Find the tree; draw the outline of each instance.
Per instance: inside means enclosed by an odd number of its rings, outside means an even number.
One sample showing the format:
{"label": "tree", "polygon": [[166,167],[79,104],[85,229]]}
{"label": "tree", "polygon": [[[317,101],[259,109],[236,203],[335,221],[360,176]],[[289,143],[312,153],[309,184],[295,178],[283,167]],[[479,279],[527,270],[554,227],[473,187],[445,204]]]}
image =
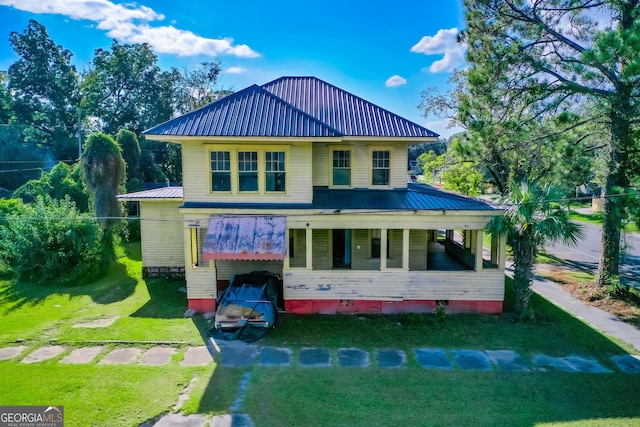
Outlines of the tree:
{"label": "tree", "polygon": [[117,198],[121,186],[124,180],[125,172],[125,163],[122,157],[121,150],[117,143],[108,135],[101,133],[93,133],[88,138],[81,158],[82,166],[82,175],[88,187],[92,192],[95,212],[102,227],[108,229],[119,223],[122,215],[122,208]]}
{"label": "tree", "polygon": [[42,171],[40,179],[28,181],[20,187],[14,192],[13,197],[19,198],[25,203],[34,203],[40,196],[46,199],[59,200],[69,198],[80,212],[88,212],[89,208],[89,193],[84,182],[81,178],[80,173],[80,167],[77,163],[73,169],[65,163],[60,162],[49,172]]}
{"label": "tree", "polygon": [[139,175],[138,167],[140,156],[140,146],[136,134],[131,131],[125,129],[121,129],[116,136],[116,141],[121,149],[123,158],[126,164],[126,177],[127,183],[134,179],[138,179]]}
{"label": "tree", "polygon": [[216,86],[219,80],[222,69],[222,62],[217,58],[211,62],[204,62],[190,70],[184,68],[179,82],[178,93],[179,104],[178,105],[178,112],[182,114],[195,109],[226,96],[228,92],[216,90]]}
{"label": "tree", "polygon": [[76,284],[80,282],[85,282],[98,275],[102,266],[102,231],[94,219],[88,214],[79,213],[74,204],[67,198],[60,200],[52,200],[45,197],[38,197],[34,204],[16,206],[0,228],[0,240],[4,243],[0,247],[0,259],[13,268],[19,275],[27,280],[42,283],[52,283]]}
{"label": "tree", "polygon": [[621,228],[629,213],[628,199],[624,197],[638,172],[640,101],[640,44],[637,39],[640,28],[640,0],[533,0],[465,0],[468,26],[463,37],[469,48],[469,82],[473,87],[497,89],[492,94],[485,90],[485,96],[493,96],[495,101],[501,98],[505,106],[524,105],[532,118],[548,115],[560,116],[574,112],[576,107],[589,100],[596,106],[593,117],[583,117],[575,125],[590,123],[600,125],[607,144],[607,172],[605,186],[606,199],[603,218],[603,230],[598,283],[602,286],[610,284],[618,274]]}
{"label": "tree", "polygon": [[58,159],[74,159],[77,155],[77,146],[75,142],[75,134],[77,126],[77,110],[79,102],[78,75],[75,67],[71,63],[72,53],[50,39],[45,27],[32,19],[22,34],[14,32],[10,34],[10,42],[19,59],[8,68],[9,89],[13,97],[13,107],[16,123],[29,125],[28,137],[30,141],[50,147]]}
{"label": "tree", "polygon": [[175,69],[169,72],[160,70],[157,64],[158,60],[148,44],[121,44],[114,40],[111,46],[111,50],[99,49],[95,51],[90,70],[84,76],[82,87],[84,96],[83,108],[88,114],[99,118],[102,124],[102,131],[109,134],[114,134],[122,128],[129,129],[139,136],[147,128],[171,118],[175,111],[177,83],[180,79],[180,75]]}
{"label": "tree", "polygon": [[14,116],[13,109],[12,100],[8,86],[8,77],[6,72],[0,71],[0,125],[5,125],[9,124],[12,120]]}
{"label": "tree", "polygon": [[502,200],[508,205],[505,215],[493,217],[487,228],[494,234],[506,234],[507,240],[513,251],[514,273],[515,311],[526,318],[531,313],[528,306],[531,293],[531,286],[533,278],[533,265],[538,252],[545,244],[560,241],[570,244],[576,244],[582,233],[581,226],[571,221],[568,217],[567,211],[556,202],[562,197],[562,193],[552,186],[541,188],[530,185],[525,181],[518,183],[512,182],[510,194]]}

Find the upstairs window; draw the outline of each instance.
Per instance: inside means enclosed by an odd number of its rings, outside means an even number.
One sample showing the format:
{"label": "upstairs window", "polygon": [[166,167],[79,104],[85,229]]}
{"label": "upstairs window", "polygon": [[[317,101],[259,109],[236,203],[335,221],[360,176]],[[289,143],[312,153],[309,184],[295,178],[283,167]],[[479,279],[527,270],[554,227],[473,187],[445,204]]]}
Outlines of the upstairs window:
{"label": "upstairs window", "polygon": [[350,157],[351,152],[344,150],[337,150],[333,152],[333,179],[332,184],[335,186],[351,186],[351,161]]}
{"label": "upstairs window", "polygon": [[258,192],[258,152],[242,152],[242,151],[238,153],[238,190],[242,192]]}
{"label": "upstairs window", "polygon": [[211,167],[211,188],[212,192],[227,192],[231,191],[231,172],[230,151],[213,151],[210,153]]}
{"label": "upstairs window", "polygon": [[387,186],[389,185],[390,165],[390,151],[372,151],[372,185],[382,185]]}
{"label": "upstairs window", "polygon": [[286,180],[285,169],[285,152],[265,152],[265,164],[266,192],[285,192],[285,184]]}

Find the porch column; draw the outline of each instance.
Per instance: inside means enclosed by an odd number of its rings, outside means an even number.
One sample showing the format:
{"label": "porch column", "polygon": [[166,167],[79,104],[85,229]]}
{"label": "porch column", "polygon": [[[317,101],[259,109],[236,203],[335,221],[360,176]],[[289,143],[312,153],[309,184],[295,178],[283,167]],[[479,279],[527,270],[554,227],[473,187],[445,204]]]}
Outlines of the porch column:
{"label": "porch column", "polygon": [[402,268],[405,270],[409,270],[409,250],[410,230],[408,229],[403,229],[403,238],[402,261]]}
{"label": "porch column", "polygon": [[473,234],[475,238],[475,271],[481,271],[483,267],[483,231],[483,229],[475,230]]}
{"label": "porch column", "polygon": [[387,269],[387,250],[388,245],[387,238],[387,234],[388,230],[385,228],[383,228],[379,231],[381,231],[381,237],[380,260],[380,269],[383,270]]}
{"label": "porch column", "polygon": [[313,266],[312,259],[312,231],[313,231],[310,227],[306,227],[306,263],[305,268],[308,270],[312,270]]}
{"label": "porch column", "polygon": [[290,241],[290,234],[289,228],[285,228],[285,242],[286,246],[285,257],[283,261],[283,269],[289,269],[290,267],[290,249],[289,245]]}
{"label": "porch column", "polygon": [[501,234],[498,238],[499,243],[498,254],[498,268],[502,270],[506,269],[505,268],[506,254],[506,243],[507,241],[506,234]]}
{"label": "porch column", "polygon": [[492,234],[491,241],[491,264],[494,265],[498,266],[499,264],[499,254],[498,256],[500,238],[494,234]]}

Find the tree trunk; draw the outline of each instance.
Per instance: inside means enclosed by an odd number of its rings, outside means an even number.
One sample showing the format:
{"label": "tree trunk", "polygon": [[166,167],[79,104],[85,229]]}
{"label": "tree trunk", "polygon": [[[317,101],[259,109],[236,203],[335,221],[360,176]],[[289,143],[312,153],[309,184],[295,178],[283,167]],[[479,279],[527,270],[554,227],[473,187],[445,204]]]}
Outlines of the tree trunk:
{"label": "tree trunk", "polygon": [[619,259],[621,231],[625,215],[626,195],[630,185],[628,175],[629,159],[626,151],[631,145],[631,125],[627,112],[632,111],[630,89],[621,87],[619,97],[612,103],[610,115],[611,123],[611,151],[609,161],[609,169],[605,187],[605,197],[600,258],[598,276],[598,286],[609,286],[613,277],[617,277],[619,273]]}
{"label": "tree trunk", "polygon": [[513,243],[514,271],[514,283],[515,301],[514,308],[516,313],[521,314],[525,313],[528,307],[531,293],[531,287],[533,276],[532,272],[533,268],[534,255],[535,251],[534,245],[523,236],[518,236]]}

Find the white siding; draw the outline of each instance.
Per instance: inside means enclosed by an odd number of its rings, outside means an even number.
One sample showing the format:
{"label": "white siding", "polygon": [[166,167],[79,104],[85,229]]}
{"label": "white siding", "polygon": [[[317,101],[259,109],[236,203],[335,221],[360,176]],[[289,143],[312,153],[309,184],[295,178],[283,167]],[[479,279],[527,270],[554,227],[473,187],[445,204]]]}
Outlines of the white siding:
{"label": "white siding", "polygon": [[315,269],[328,269],[332,268],[331,252],[329,247],[330,241],[329,236],[330,230],[324,229],[326,230],[313,230],[312,240],[313,238],[313,258],[312,267]]}
{"label": "white siding", "polygon": [[392,271],[352,271],[346,270],[304,271],[292,269],[284,272],[284,300],[308,300],[317,299],[322,300],[337,299],[395,301],[412,300],[454,300],[501,301],[504,297],[504,272],[496,269],[478,272],[470,271],[448,271],[444,272],[432,271],[425,272],[396,270]]}
{"label": "white siding", "polygon": [[329,151],[328,144],[324,143],[313,143],[313,152],[312,156],[313,166],[313,186],[329,186],[329,179],[328,175],[329,171]]}
{"label": "white siding", "polygon": [[142,259],[144,267],[184,267],[184,252],[183,223],[178,208],[182,201],[164,201],[150,200],[140,202],[141,234]]}
{"label": "white siding", "polygon": [[198,268],[186,268],[185,271],[187,287],[187,295],[189,299],[214,299],[217,297],[216,282],[216,270],[205,267],[200,267]]}

